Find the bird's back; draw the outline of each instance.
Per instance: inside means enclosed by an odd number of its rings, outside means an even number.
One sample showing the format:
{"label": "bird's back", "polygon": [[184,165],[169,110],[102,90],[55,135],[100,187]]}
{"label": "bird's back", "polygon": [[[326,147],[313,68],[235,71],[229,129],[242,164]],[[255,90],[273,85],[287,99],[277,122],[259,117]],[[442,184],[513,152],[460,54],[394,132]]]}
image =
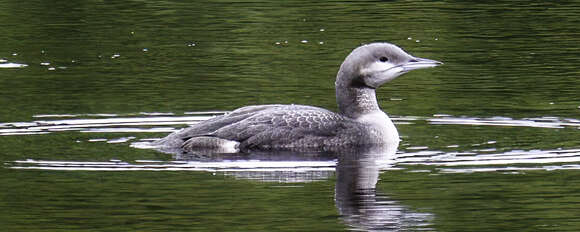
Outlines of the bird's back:
{"label": "bird's back", "polygon": [[360,145],[372,141],[373,133],[378,133],[366,125],[330,111],[318,107],[299,105],[258,105],[240,108],[228,114],[216,117],[174,133],[158,141],[156,145],[167,148],[181,148],[186,152],[193,150],[226,144],[233,144],[227,142],[235,142],[236,147],[241,150],[264,150],[273,149],[306,150],[310,148],[318,150],[335,150],[340,147]]}

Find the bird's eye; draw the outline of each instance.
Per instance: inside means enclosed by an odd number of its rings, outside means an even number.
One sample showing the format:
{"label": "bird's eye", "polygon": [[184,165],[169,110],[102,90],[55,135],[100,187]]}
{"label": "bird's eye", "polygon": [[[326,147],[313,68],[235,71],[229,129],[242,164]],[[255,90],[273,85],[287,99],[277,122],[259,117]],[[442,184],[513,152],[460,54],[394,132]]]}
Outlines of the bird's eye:
{"label": "bird's eye", "polygon": [[382,62],[387,62],[388,60],[388,58],[383,56],[384,57],[380,57],[379,60]]}

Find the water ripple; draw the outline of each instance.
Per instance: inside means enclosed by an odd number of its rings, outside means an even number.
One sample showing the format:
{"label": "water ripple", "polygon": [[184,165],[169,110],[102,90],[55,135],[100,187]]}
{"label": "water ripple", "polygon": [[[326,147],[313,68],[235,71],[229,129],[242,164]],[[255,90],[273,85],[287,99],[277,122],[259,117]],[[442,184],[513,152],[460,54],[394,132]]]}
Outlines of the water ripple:
{"label": "water ripple", "polygon": [[[0,135],[41,134],[64,131],[99,132],[171,132],[176,130],[174,126],[192,125],[224,113],[221,111],[210,111],[208,112],[188,112],[181,116],[176,116],[172,113],[160,113],[156,112],[152,113],[143,112],[138,114],[123,115],[115,114],[86,114],[82,115],[68,114],[42,115],[35,115],[34,118],[69,118],[71,119],[39,120],[28,122],[18,122],[0,123]],[[468,125],[491,126],[527,127],[536,128],[580,128],[580,120],[571,118],[545,117],[515,119],[504,117],[478,118],[476,117],[455,117],[447,115],[435,115],[431,117],[401,116],[392,117],[396,124],[413,124],[417,121],[424,121],[430,124],[445,125]],[[84,117],[106,117],[104,118],[86,118]],[[162,126],[164,127],[151,128],[151,126]]]}
{"label": "water ripple", "polygon": [[[498,147],[497,141],[491,140],[480,144],[472,144],[470,150],[460,150],[465,144],[454,144],[444,147],[452,151],[443,151],[419,144],[415,144],[400,148],[397,158],[391,163],[398,167],[419,166],[435,167],[442,173],[463,173],[487,171],[495,171],[516,172],[524,170],[537,170],[578,169],[580,160],[580,149],[572,148],[521,150]],[[133,148],[150,149],[146,145],[155,138],[136,140],[135,133],[168,133],[188,125],[195,124],[226,112],[218,111],[209,112],[188,112],[178,116],[173,113],[145,112],[134,114],[55,114],[35,115],[34,118],[41,119],[28,122],[16,122],[0,123],[0,135],[6,136],[56,133],[68,131],[76,131],[86,133],[131,133],[131,135],[114,138],[92,138],[87,142],[130,143]],[[238,173],[243,170],[246,175],[269,172],[287,171],[308,173],[327,172],[334,168],[335,163],[328,161],[317,163],[313,161],[305,161],[301,163],[280,163],[267,161],[213,162],[163,162],[159,161],[126,163],[122,162],[102,162],[46,161],[25,160],[7,164],[12,168],[23,169],[126,171],[133,170],[162,170],[171,171],[178,170]],[[523,127],[556,129],[563,128],[580,128],[580,120],[572,118],[542,117],[516,119],[504,117],[481,118],[475,117],[457,117],[441,114],[430,117],[405,116],[393,117],[396,124],[414,124],[419,123],[435,125],[451,125]],[[389,170],[393,166],[384,166],[382,170]],[[472,149],[473,145],[478,147],[486,144],[480,149]],[[515,165],[519,167],[506,167]]]}
{"label": "water ripple", "polygon": [[515,150],[502,153],[489,154],[466,153],[433,151],[413,153],[406,153],[397,160],[399,164],[416,165],[454,166],[484,166],[495,165],[518,164],[534,164],[557,163],[561,163],[580,162],[580,149],[558,149],[554,150],[535,150],[527,151]]}
{"label": "water ripple", "polygon": [[580,120],[568,118],[548,117],[525,118],[521,119],[514,119],[506,117],[476,118],[478,117],[463,117],[441,116],[435,115],[437,116],[425,120],[431,124],[461,125],[473,125],[496,126],[508,126],[523,127],[546,128],[556,128],[575,127],[580,128]]}
{"label": "water ripple", "polygon": [[132,163],[126,162],[119,160],[112,160],[105,162],[69,161],[58,161],[36,160],[29,159],[4,163],[11,169],[38,170],[75,171],[198,171],[214,173],[220,173],[242,179],[253,179],[262,181],[290,183],[299,182],[309,182],[327,179],[334,175],[336,161],[271,161],[249,160],[236,160],[216,162],[184,161],[167,161],[145,160],[137,160]]}

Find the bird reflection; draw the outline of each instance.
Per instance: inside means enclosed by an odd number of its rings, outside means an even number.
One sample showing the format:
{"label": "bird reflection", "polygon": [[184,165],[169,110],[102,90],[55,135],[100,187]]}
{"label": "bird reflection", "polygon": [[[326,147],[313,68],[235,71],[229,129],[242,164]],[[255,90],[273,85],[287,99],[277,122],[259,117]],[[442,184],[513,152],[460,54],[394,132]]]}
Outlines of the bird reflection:
{"label": "bird reflection", "polygon": [[[253,167],[247,170],[242,169],[224,173],[241,179],[249,179],[270,182],[309,182],[327,179],[336,174],[335,197],[335,204],[343,222],[354,229],[365,231],[396,231],[431,230],[432,214],[415,212],[397,201],[384,194],[377,191],[376,187],[381,170],[388,169],[394,161],[396,150],[389,146],[377,146],[375,147],[355,148],[337,153],[316,153],[276,152],[256,152],[245,154],[225,154],[207,153],[211,155],[191,154],[179,154],[174,157],[179,160],[200,160],[218,162],[224,161],[231,162],[247,162],[259,160]],[[288,162],[288,166],[285,170],[280,162]],[[269,164],[276,164],[274,169],[267,169]],[[305,167],[312,167],[308,169],[295,170]],[[322,167],[313,164],[323,163]]]}
{"label": "bird reflection", "polygon": [[388,168],[389,164],[393,159],[395,151],[380,147],[372,147],[361,150],[352,151],[339,154],[336,170],[337,180],[335,187],[335,200],[336,206],[345,224],[354,228],[365,231],[399,231],[416,230],[420,228],[423,230],[428,230],[432,216],[431,214],[414,212],[407,207],[383,194],[377,192],[376,187],[379,177],[379,173],[381,169]]}

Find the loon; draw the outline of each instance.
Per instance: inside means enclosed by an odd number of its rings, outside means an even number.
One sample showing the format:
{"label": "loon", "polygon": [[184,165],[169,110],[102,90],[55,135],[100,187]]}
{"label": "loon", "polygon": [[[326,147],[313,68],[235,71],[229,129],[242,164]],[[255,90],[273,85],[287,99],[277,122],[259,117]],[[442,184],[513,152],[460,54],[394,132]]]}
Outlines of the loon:
{"label": "loon", "polygon": [[399,143],[399,136],[396,128],[391,120],[379,107],[376,97],[375,90],[382,85],[412,70],[433,67],[443,64],[438,61],[415,57],[407,53],[397,46],[386,42],[363,45],[353,50],[345,59],[339,69],[335,82],[336,98],[339,111],[337,113],[318,107],[302,105],[258,105],[241,107],[227,114],[218,116],[173,133],[153,143],[154,147],[160,150],[188,153],[200,150],[214,150],[227,153],[245,152],[257,150],[322,151],[335,151],[347,148],[381,144],[396,149]]}

